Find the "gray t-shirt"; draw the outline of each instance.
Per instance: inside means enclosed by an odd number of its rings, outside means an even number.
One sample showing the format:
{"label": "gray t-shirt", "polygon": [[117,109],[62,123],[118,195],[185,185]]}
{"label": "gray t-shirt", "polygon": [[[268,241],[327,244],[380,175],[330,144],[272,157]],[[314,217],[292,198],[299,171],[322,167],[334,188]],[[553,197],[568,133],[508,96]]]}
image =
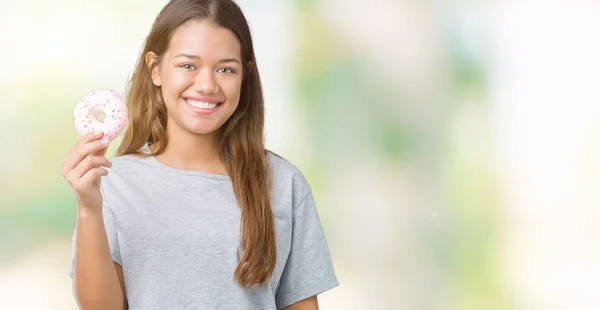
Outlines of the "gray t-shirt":
{"label": "gray t-shirt", "polygon": [[[273,182],[271,206],[275,219],[277,258],[275,270],[268,284],[247,289],[241,288],[232,278],[242,254],[240,239],[240,210],[235,199],[231,179],[227,176],[195,171],[178,170],[162,163],[154,157],[145,158],[129,155],[114,158],[108,176],[103,177],[101,189],[104,197],[103,211],[105,227],[113,260],[123,267],[124,277],[129,308],[134,310],[171,309],[280,309],[304,299],[321,293],[339,285],[336,276],[311,189],[304,176],[293,164],[269,151],[267,157],[272,172]],[[71,278],[73,273],[76,238],[74,233],[71,253]]]}

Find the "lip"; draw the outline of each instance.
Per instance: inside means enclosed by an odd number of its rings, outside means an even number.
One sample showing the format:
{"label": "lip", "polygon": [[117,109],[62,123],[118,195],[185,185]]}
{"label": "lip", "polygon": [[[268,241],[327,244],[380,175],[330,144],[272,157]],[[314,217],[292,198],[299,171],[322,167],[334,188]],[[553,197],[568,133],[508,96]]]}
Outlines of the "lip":
{"label": "lip", "polygon": [[[209,101],[207,97],[187,97],[185,98],[184,99],[184,104],[193,114],[200,115],[206,115],[214,113],[217,109],[219,109],[222,104],[218,101]],[[211,109],[203,109],[192,106],[187,102],[187,98],[196,101],[201,101],[209,103],[215,103],[218,105]],[[197,99],[197,98],[201,98],[202,99]]]}

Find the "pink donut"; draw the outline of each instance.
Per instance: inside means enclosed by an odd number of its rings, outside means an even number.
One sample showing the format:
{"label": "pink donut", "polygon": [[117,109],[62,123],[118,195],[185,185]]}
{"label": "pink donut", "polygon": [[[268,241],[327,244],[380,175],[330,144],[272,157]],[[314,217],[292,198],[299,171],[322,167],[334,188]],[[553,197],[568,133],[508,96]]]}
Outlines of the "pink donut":
{"label": "pink donut", "polygon": [[91,131],[99,130],[103,132],[105,137],[112,141],[123,131],[126,126],[128,117],[126,104],[124,98],[112,90],[95,90],[88,93],[76,104],[73,115],[75,127],[78,133],[82,136]]}

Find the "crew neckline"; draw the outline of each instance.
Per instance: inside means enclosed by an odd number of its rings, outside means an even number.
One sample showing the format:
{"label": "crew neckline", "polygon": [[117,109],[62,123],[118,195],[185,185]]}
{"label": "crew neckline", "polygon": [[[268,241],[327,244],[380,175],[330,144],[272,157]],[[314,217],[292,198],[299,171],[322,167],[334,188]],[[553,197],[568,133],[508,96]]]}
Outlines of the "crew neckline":
{"label": "crew neckline", "polygon": [[[164,170],[174,173],[184,175],[199,176],[214,179],[227,181],[231,181],[230,176],[211,173],[202,171],[194,170],[187,170],[175,168],[168,165],[164,163],[157,159],[154,155],[147,156],[153,165]],[[149,145],[150,144],[146,144],[142,149],[142,151],[150,152]]]}

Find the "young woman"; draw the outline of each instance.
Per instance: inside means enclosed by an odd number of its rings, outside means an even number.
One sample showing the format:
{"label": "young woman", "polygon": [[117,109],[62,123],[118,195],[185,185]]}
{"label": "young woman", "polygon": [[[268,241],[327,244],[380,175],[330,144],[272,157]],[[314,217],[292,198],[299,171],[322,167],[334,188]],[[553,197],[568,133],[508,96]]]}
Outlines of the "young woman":
{"label": "young woman", "polygon": [[127,96],[130,122],[116,156],[111,162],[104,157],[109,141],[100,134],[91,133],[81,138],[65,157],[62,164],[62,174],[73,190],[77,207],[76,225],[73,240],[71,267],[75,297],[82,309],[318,309],[317,295],[338,285],[331,259],[310,187],[303,175],[294,165],[264,148],[263,135],[264,111],[261,85],[248,24],[239,7],[232,0],[171,0],[157,16],[129,85]]}

